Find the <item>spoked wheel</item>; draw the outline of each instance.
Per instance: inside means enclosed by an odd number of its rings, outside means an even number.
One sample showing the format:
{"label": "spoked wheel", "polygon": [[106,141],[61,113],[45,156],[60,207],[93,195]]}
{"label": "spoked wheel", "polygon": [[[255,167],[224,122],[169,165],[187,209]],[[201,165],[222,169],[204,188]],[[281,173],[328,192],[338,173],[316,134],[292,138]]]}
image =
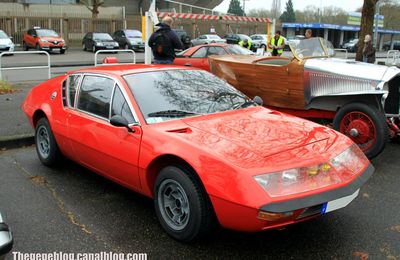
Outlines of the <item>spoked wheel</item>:
{"label": "spoked wheel", "polygon": [[385,146],[389,136],[388,127],[386,122],[385,115],[375,108],[374,108],[362,103],[351,103],[342,107],[335,116],[333,123],[334,128],[352,139],[366,155],[370,159],[375,157],[381,153]]}
{"label": "spoked wheel", "polygon": [[35,141],[37,153],[40,160],[44,165],[51,166],[57,162],[61,155],[56,142],[48,121],[46,118],[41,118],[38,122],[36,127],[35,134]]}
{"label": "spoked wheel", "polygon": [[125,44],[124,47],[125,50],[129,50],[129,48],[128,44]]}
{"label": "spoked wheel", "polygon": [[160,171],[154,189],[154,196],[155,210],[158,218],[162,226],[169,235],[176,239],[184,242],[188,242],[200,238],[210,231],[213,221],[213,210],[207,194],[199,181],[189,170],[185,170],[174,166],[169,166]]}

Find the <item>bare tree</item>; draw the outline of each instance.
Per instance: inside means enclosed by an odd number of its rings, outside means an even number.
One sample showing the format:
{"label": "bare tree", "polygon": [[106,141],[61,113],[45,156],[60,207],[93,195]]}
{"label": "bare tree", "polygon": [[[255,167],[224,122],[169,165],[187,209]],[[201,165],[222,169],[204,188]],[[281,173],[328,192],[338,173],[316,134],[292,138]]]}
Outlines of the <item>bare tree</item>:
{"label": "bare tree", "polygon": [[95,19],[98,17],[99,11],[99,6],[100,8],[103,4],[104,6],[104,0],[80,0],[80,3],[84,5],[89,9],[92,14],[92,18]]}
{"label": "bare tree", "polygon": [[358,47],[356,58],[357,61],[362,61],[362,54],[364,46],[364,39],[367,34],[368,34],[372,35],[373,31],[374,16],[375,12],[375,7],[378,0],[364,0],[364,4],[363,4],[361,21],[359,38]]}
{"label": "bare tree", "polygon": [[273,0],[273,2],[271,8],[271,17],[276,19],[280,17],[281,13],[281,1],[279,0]]}

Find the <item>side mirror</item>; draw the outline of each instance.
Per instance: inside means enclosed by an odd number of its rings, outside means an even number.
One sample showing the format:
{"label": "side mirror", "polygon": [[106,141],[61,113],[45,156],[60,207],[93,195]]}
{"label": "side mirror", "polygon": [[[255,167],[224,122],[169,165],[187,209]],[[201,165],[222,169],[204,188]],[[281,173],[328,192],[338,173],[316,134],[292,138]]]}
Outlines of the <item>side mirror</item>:
{"label": "side mirror", "polygon": [[12,37],[11,35],[9,38],[10,40],[14,38]]}
{"label": "side mirror", "polygon": [[12,234],[10,230],[6,224],[2,222],[2,219],[0,214],[0,259],[4,259],[3,257],[9,252],[10,252],[13,246],[13,239]]}
{"label": "side mirror", "polygon": [[257,96],[256,95],[253,99],[253,101],[257,104],[261,106],[263,105],[263,99],[261,97]]}
{"label": "side mirror", "polygon": [[110,120],[110,124],[117,127],[123,127],[127,128],[128,132],[131,132],[132,134],[133,130],[129,127],[129,124],[127,120],[123,117],[119,115],[113,115]]}

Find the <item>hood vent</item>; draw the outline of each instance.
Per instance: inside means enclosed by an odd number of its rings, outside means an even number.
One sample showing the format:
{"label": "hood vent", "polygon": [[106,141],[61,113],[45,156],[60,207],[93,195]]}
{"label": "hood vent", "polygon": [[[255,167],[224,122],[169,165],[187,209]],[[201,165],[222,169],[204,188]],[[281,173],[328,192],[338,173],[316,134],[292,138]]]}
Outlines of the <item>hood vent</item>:
{"label": "hood vent", "polygon": [[174,133],[185,133],[187,134],[192,132],[192,130],[188,127],[184,127],[186,128],[175,129],[171,130],[167,130],[167,132]]}

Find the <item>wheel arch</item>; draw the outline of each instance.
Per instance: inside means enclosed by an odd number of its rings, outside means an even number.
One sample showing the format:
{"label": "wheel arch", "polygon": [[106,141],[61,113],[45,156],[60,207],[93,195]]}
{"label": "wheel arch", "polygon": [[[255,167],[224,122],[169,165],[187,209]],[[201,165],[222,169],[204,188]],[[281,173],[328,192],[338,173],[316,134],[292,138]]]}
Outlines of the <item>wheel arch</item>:
{"label": "wheel arch", "polygon": [[170,154],[163,154],[152,160],[148,166],[146,170],[145,181],[145,188],[149,190],[151,196],[153,196],[153,190],[155,183],[157,177],[161,169],[162,169],[168,166],[175,166],[181,168],[193,176],[201,185],[205,191],[204,185],[200,177],[192,165],[190,165],[187,161],[180,157],[176,155]]}
{"label": "wheel arch", "polygon": [[39,109],[35,111],[32,117],[32,119],[33,127],[36,128],[37,124],[40,119],[44,117],[44,118],[48,119],[46,113],[41,109]]}
{"label": "wheel arch", "polygon": [[317,109],[322,110],[333,111],[337,112],[340,108],[350,103],[363,103],[372,106],[380,111],[384,113],[384,109],[382,103],[383,93],[375,94],[349,95],[322,96],[318,97],[311,100],[311,102],[307,105],[307,109]]}

